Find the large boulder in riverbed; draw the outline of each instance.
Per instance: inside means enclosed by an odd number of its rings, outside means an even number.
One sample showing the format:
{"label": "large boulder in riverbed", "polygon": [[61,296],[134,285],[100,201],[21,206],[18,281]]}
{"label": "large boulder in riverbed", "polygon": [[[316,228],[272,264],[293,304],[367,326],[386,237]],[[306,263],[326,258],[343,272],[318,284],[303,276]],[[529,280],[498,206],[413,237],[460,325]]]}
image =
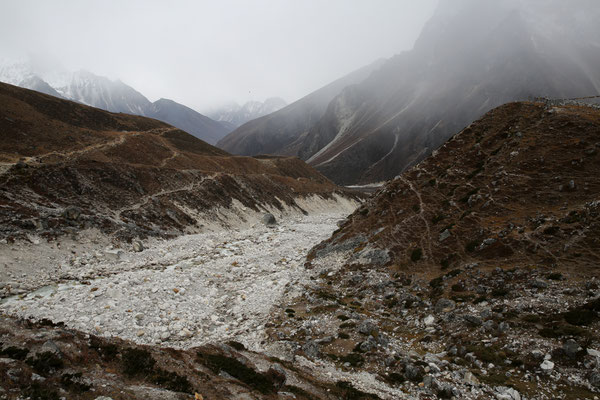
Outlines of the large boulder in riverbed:
{"label": "large boulder in riverbed", "polygon": [[270,213],[267,213],[263,216],[262,221],[266,226],[273,226],[277,224],[277,222],[274,216]]}

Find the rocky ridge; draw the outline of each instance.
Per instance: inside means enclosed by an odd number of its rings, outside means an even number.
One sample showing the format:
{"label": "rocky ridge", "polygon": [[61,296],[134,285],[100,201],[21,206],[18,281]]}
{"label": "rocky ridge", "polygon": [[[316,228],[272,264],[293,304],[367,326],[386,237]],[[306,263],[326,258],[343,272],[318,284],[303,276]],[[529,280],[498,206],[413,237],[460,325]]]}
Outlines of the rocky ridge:
{"label": "rocky ridge", "polygon": [[0,150],[0,203],[1,239],[10,242],[33,235],[48,239],[93,228],[127,241],[150,236],[171,237],[204,229],[213,225],[227,226],[232,223],[243,223],[271,209],[300,213],[306,213],[299,204],[304,199],[327,200],[351,195],[344,192],[298,159],[281,157],[234,157],[193,137],[182,131],[155,120],[122,114],[113,114],[30,91],[2,84],[0,88],[0,127],[4,135]]}
{"label": "rocky ridge", "polygon": [[574,399],[597,398],[600,391],[600,276],[597,251],[600,230],[598,161],[600,114],[594,107],[549,103],[510,103],[493,110],[455,136],[430,157],[387,184],[341,224],[331,238],[312,249],[305,266],[312,271],[312,284],[288,295],[270,333],[273,345],[287,348],[312,366],[331,365],[346,373],[371,372],[386,386],[386,390],[369,389],[383,398],[414,396],[418,398]]}

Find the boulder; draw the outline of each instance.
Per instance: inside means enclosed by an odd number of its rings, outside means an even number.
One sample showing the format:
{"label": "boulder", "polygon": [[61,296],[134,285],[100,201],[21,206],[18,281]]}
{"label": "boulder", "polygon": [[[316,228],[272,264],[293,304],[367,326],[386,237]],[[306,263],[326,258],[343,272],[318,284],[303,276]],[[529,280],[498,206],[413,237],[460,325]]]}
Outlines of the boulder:
{"label": "boulder", "polygon": [[270,213],[267,213],[263,215],[262,220],[263,224],[267,226],[273,226],[277,224],[276,218]]}
{"label": "boulder", "polygon": [[78,220],[81,214],[81,209],[77,207],[73,206],[68,206],[63,212],[63,217],[69,220],[74,221]]}
{"label": "boulder", "polygon": [[132,244],[132,248],[134,252],[142,252],[144,249],[143,243],[141,241],[137,240],[134,240]]}
{"label": "boulder", "polygon": [[435,312],[437,313],[448,312],[454,309],[455,307],[455,302],[452,300],[445,298],[440,298],[442,299],[438,300],[435,306]]}

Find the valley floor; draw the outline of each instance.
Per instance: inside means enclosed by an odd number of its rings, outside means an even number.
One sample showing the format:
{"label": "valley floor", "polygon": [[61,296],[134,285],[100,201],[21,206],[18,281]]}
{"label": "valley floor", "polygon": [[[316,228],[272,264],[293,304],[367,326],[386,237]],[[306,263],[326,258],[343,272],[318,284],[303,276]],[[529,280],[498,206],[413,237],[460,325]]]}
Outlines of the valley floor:
{"label": "valley floor", "polygon": [[91,258],[81,267],[78,279],[46,286],[31,292],[2,299],[0,311],[13,316],[62,322],[68,327],[102,336],[116,336],[145,344],[160,344],[171,347],[188,348],[212,342],[222,342],[235,339],[253,350],[260,350],[269,313],[273,307],[279,307],[282,296],[294,288],[308,283],[310,272],[303,265],[307,250],[329,236],[345,213],[328,213],[283,219],[277,226],[270,228],[260,224],[245,229],[182,236],[170,241],[156,241],[141,253],[129,253],[110,263],[103,259]]}

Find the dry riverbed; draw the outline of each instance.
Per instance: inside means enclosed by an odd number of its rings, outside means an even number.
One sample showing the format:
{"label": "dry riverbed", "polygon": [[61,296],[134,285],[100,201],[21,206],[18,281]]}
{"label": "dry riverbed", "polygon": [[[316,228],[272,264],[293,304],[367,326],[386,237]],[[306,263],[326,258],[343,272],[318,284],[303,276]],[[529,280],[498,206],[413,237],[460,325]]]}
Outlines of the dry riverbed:
{"label": "dry riverbed", "polygon": [[81,268],[79,279],[43,287],[32,292],[5,298],[0,306],[1,312],[15,316],[64,322],[66,326],[101,336],[115,336],[141,343],[161,344],[171,347],[189,348],[211,342],[221,342],[232,339],[242,342],[252,349],[261,351],[265,324],[272,308],[280,306],[280,299],[289,291],[308,282],[310,273],[303,266],[307,250],[326,238],[337,228],[336,223],[348,214],[343,212],[286,218],[273,228],[258,224],[244,229],[183,236],[171,241],[154,242],[144,252],[121,255],[113,261],[88,259]]}

